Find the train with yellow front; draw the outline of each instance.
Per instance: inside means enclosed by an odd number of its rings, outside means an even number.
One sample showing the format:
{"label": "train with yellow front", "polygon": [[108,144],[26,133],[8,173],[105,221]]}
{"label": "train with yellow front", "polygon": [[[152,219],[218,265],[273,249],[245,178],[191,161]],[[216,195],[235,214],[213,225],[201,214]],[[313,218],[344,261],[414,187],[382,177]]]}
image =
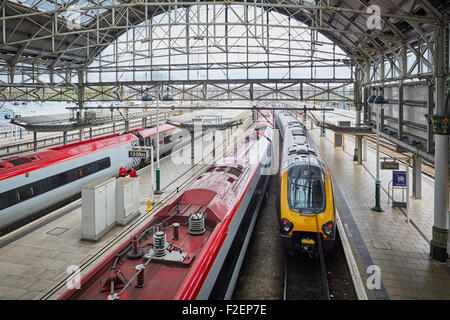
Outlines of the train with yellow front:
{"label": "train with yellow front", "polygon": [[334,202],[332,181],[330,173],[315,147],[305,126],[290,111],[277,111],[275,115],[276,122],[279,128],[282,142],[281,162],[279,176],[279,193],[277,197],[277,208],[281,235],[284,246],[290,251],[299,251],[315,255],[322,249],[326,252],[333,249],[336,237],[335,209]]}

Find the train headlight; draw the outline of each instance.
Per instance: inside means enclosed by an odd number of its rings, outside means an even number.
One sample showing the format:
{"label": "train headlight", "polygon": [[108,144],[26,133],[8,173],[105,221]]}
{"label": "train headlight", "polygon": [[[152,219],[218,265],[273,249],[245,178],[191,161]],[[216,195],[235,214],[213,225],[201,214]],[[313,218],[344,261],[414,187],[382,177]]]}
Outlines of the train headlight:
{"label": "train headlight", "polygon": [[329,221],[322,226],[322,230],[327,237],[329,237],[333,236],[334,223],[331,221]]}
{"label": "train headlight", "polygon": [[291,232],[294,227],[294,226],[290,221],[285,218],[284,217],[281,221],[281,230],[282,232],[287,234]]}

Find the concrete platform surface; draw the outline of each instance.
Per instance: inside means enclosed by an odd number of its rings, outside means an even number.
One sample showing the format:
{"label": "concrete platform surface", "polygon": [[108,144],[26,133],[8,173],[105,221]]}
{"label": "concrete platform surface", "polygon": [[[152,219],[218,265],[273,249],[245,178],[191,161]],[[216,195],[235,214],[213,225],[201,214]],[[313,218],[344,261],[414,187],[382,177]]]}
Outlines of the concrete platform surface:
{"label": "concrete platform surface", "polygon": [[[450,299],[450,262],[444,263],[433,260],[429,255],[433,221],[433,189],[434,181],[424,174],[422,178],[422,199],[409,199],[409,209],[392,209],[392,200],[388,206],[388,184],[392,179],[392,171],[381,170],[381,180],[382,186],[381,205],[385,212],[378,213],[371,210],[375,203],[375,190],[376,152],[373,148],[367,147],[367,160],[360,166],[353,162],[354,137],[346,135],[344,139],[344,149],[334,149],[333,132],[327,130],[325,139],[320,137],[320,128],[309,131],[323,158],[332,173],[334,180],[335,203],[338,210],[367,295],[368,299]],[[408,210],[411,219],[408,224],[406,216]],[[380,281],[377,287],[377,274]]]}

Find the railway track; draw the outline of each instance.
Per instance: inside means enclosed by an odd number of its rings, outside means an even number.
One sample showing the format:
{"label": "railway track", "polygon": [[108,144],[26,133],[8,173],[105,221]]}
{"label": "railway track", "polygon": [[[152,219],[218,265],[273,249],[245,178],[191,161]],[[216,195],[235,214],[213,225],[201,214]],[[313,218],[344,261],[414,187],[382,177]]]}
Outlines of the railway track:
{"label": "railway track", "polygon": [[326,267],[321,241],[319,239],[319,252],[318,256],[313,258],[306,254],[295,253],[291,255],[287,253],[285,260],[285,272],[283,296],[283,300],[330,300],[330,292]]}
{"label": "railway track", "polygon": [[319,259],[312,259],[306,255],[295,254],[292,256],[286,254],[285,270],[285,274],[283,300],[330,300],[330,294],[327,285],[328,281],[325,277],[326,286],[324,286],[323,276],[327,273],[322,269]]}

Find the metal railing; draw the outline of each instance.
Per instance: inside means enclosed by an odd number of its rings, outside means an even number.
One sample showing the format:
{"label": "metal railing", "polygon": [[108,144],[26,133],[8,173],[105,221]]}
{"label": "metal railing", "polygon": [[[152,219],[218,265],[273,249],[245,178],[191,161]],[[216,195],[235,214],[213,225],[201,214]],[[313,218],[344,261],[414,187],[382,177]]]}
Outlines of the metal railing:
{"label": "metal railing", "polygon": [[[33,141],[27,140],[23,141],[17,140],[4,145],[0,146],[0,157],[9,156],[24,152],[33,151],[34,147]],[[115,123],[115,129],[113,128],[114,124],[103,126],[99,128],[92,128],[92,138],[114,133],[113,132],[114,129],[116,132],[125,130],[125,122],[121,117],[122,121],[119,123]],[[63,144],[63,134],[58,134],[60,135],[42,138],[37,140],[37,149],[55,146]],[[67,134],[67,143],[79,141],[80,139],[78,129],[77,131],[73,131]],[[134,129],[142,127],[142,119],[129,120],[129,129]],[[148,125],[156,124],[156,114],[146,117],[150,120]],[[90,130],[84,129],[84,135],[83,139],[90,139],[91,135]],[[166,119],[168,113],[161,113],[159,117],[160,121]]]}

